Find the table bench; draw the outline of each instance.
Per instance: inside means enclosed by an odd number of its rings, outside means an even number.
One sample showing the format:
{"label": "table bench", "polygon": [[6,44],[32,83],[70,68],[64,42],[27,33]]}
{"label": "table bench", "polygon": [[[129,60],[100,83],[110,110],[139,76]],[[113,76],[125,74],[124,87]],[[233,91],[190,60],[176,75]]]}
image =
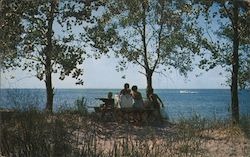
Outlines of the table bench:
{"label": "table bench", "polygon": [[124,121],[135,123],[141,123],[154,121],[157,118],[155,113],[157,113],[155,109],[139,108],[107,108],[103,109],[100,107],[94,107],[96,113],[100,114],[102,120],[103,119],[107,119],[114,120],[120,122],[126,122]]}
{"label": "table bench", "polygon": [[157,119],[158,119],[156,109],[152,108],[134,108],[136,107],[119,108],[115,107],[114,103],[114,99],[100,98],[95,98],[105,103],[103,104],[101,104],[100,107],[94,107],[96,113],[100,114],[102,120],[103,119],[107,119],[114,120],[120,122],[124,122],[124,121],[140,123],[153,121]]}

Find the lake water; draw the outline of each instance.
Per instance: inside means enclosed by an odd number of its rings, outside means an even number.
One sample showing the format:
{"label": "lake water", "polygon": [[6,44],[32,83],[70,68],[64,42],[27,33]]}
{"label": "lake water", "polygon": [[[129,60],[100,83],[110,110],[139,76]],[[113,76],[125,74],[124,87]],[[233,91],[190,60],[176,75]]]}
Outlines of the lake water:
{"label": "lake water", "polygon": [[[165,114],[168,115],[171,120],[177,119],[183,117],[189,117],[195,114],[202,116],[200,117],[210,118],[215,116],[221,118],[225,118],[231,115],[230,112],[230,89],[190,89],[186,90],[174,89],[156,89],[155,91],[163,101],[166,107],[164,109]],[[1,89],[0,92],[1,96],[0,101],[0,108],[26,107],[32,105],[44,109],[46,102],[46,89]],[[120,89],[55,89],[54,105],[54,109],[57,110],[60,108],[72,107],[76,99],[81,97],[85,97],[87,101],[87,105],[91,107],[100,105],[102,103],[94,98],[101,97],[107,97],[107,92],[112,92],[114,96],[114,94],[119,94]],[[243,90],[239,91],[240,113],[250,115],[250,90]],[[145,90],[140,91],[145,98]],[[90,111],[94,109],[90,108]]]}

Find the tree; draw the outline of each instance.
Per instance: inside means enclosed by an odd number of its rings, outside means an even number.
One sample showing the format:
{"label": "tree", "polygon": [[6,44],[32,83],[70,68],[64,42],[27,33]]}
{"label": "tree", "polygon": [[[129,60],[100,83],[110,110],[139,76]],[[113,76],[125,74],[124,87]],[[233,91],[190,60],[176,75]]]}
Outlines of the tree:
{"label": "tree", "polygon": [[[60,73],[60,77],[59,79],[63,80],[67,76],[71,74],[73,78],[75,78],[79,81],[75,84],[83,85],[83,81],[80,77],[82,74],[82,70],[76,66],[83,63],[85,51],[82,46],[77,39],[75,32],[73,31],[73,27],[76,25],[70,15],[77,13],[79,13],[76,8],[81,4],[83,8],[87,8],[88,11],[85,11],[80,13],[83,20],[89,19],[91,13],[88,8],[90,2],[86,1],[83,2],[78,0],[70,1],[65,0],[60,2],[56,0],[44,0],[40,1],[31,2],[35,6],[31,6],[32,10],[26,13],[25,24],[27,26],[23,44],[24,57],[32,62],[24,64],[25,68],[27,67],[31,68],[37,72],[37,76],[40,80],[44,80],[46,85],[47,97],[47,102],[46,109],[51,112],[53,105],[53,96],[54,96],[52,84],[52,73]],[[62,30],[62,34],[58,33],[57,34],[54,26],[56,23],[60,25]],[[34,66],[34,62],[36,63]]]}
{"label": "tree", "polygon": [[198,50],[196,43],[196,37],[192,35],[195,31],[195,25],[191,22],[191,18],[188,14],[191,8],[191,6],[185,3],[178,1],[154,0],[132,0],[128,1],[124,0],[110,0],[105,3],[105,7],[100,12],[101,16],[98,16],[96,22],[98,23],[94,26],[90,27],[87,34],[91,42],[92,48],[99,54],[106,54],[109,52],[113,51],[117,57],[124,58],[119,63],[121,71],[128,63],[132,63],[142,68],[145,72],[139,72],[146,76],[147,84],[147,96],[153,88],[152,79],[154,73],[173,68],[179,69],[181,74],[186,74],[188,70],[192,70],[192,62],[193,52],[197,52]]}
{"label": "tree", "polygon": [[249,60],[250,36],[249,37],[250,31],[249,27],[250,25],[250,10],[249,12],[250,4],[248,1],[230,0],[215,0],[213,1],[195,1],[196,12],[200,15],[204,17],[207,22],[207,25],[213,25],[215,20],[217,19],[217,25],[220,26],[218,31],[212,30],[214,29],[208,27],[209,30],[205,29],[205,32],[212,31],[214,36],[219,40],[215,41],[211,38],[203,38],[203,47],[207,50],[205,54],[208,56],[207,52],[211,52],[210,58],[204,58],[201,62],[201,67],[203,68],[208,65],[208,69],[211,69],[218,65],[220,65],[226,68],[226,70],[231,72],[231,79],[229,80],[231,91],[231,99],[232,117],[234,122],[239,123],[239,113],[238,90],[238,86],[243,87],[250,86],[247,82],[249,74],[249,63],[246,61]]}
{"label": "tree", "polygon": [[52,83],[52,73],[59,73],[60,75],[59,79],[63,80],[65,76],[72,75],[72,77],[77,79],[76,84],[83,84],[83,81],[81,77],[83,70],[77,67],[83,63],[85,51],[82,48],[72,30],[72,25],[70,22],[71,19],[66,15],[73,11],[68,7],[75,2],[70,1],[46,0],[36,0],[34,1],[22,1],[23,7],[27,9],[22,13],[22,21],[21,23],[25,30],[22,33],[22,40],[19,44],[18,49],[18,56],[22,61],[22,66],[23,70],[34,71],[36,72],[36,77],[41,80],[44,80],[46,87],[47,98],[46,111],[52,112],[53,108],[53,104],[54,90]]}

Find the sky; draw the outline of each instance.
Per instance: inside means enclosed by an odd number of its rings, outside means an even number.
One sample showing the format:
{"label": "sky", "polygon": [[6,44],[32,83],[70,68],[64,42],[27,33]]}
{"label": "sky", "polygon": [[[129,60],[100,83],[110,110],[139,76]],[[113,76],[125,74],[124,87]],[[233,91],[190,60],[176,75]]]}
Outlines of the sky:
{"label": "sky", "polygon": [[[133,85],[137,85],[140,90],[146,88],[146,79],[144,75],[140,74],[137,66],[130,64],[127,70],[122,72],[116,72],[115,67],[118,63],[117,59],[113,58],[108,58],[104,56],[100,59],[96,60],[92,58],[86,59],[83,65],[80,66],[84,69],[83,81],[84,79],[84,86],[75,85],[76,80],[70,77],[66,77],[64,81],[58,80],[59,76],[54,74],[53,77],[53,86],[56,88],[83,88],[87,89],[92,88],[111,89],[116,88],[117,89],[123,88],[123,83],[128,83],[132,86]],[[224,70],[218,67],[214,69],[207,72],[206,71],[202,71],[197,68],[194,69],[194,71],[188,73],[188,77],[180,76],[177,70],[171,73],[167,72],[164,75],[154,74],[153,79],[153,87],[157,89],[211,89],[228,88],[228,86],[222,85],[226,80],[226,74]],[[45,83],[36,78],[32,72],[23,71],[19,69],[20,70],[10,71],[5,73],[1,72],[1,88],[45,88]],[[198,77],[195,75],[202,73],[202,75]],[[219,75],[220,71],[224,75]],[[125,80],[121,77],[125,75]]]}
{"label": "sky", "polygon": [[[59,80],[59,76],[54,74],[53,77],[53,86],[56,88],[110,88],[119,88],[117,89],[123,88],[124,83],[128,83],[132,86],[133,85],[137,85],[140,90],[146,88],[146,77],[138,72],[143,70],[138,68],[138,66],[130,64],[128,67],[128,69],[122,72],[117,72],[115,68],[119,61],[115,58],[108,58],[104,56],[100,59],[96,60],[93,58],[87,58],[81,67],[84,69],[84,75],[82,76],[84,81],[84,86],[75,85],[76,80],[70,77],[66,77],[63,81]],[[227,79],[226,76],[227,74],[224,69],[218,67],[207,72],[206,71],[202,71],[196,67],[192,72],[188,73],[187,77],[180,76],[177,70],[175,70],[171,73],[169,72],[164,73],[164,75],[154,74],[153,79],[153,87],[157,89],[209,89],[230,88],[224,85]],[[45,88],[45,82],[37,79],[34,72],[30,73],[19,69],[14,71],[9,71],[4,74],[1,70],[0,87],[3,88]],[[58,23],[54,23],[53,27],[56,31],[55,33],[59,35],[63,35],[62,32],[57,32],[61,29]],[[80,28],[76,27],[73,31],[76,33],[79,33]],[[198,77],[195,76],[201,73],[203,74]],[[121,77],[125,75],[125,80]],[[220,72],[223,75],[219,75]],[[212,27],[215,29],[216,27]]]}

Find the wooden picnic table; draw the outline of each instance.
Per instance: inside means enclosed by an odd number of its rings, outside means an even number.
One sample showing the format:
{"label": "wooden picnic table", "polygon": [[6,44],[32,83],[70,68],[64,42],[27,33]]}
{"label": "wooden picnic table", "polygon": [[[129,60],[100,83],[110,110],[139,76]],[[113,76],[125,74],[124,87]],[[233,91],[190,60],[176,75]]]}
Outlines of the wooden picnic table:
{"label": "wooden picnic table", "polygon": [[130,121],[138,123],[142,123],[144,121],[151,121],[155,119],[155,117],[154,112],[157,110],[150,108],[137,108],[131,107],[133,108],[120,108],[116,109],[116,115],[118,115],[118,119],[120,118],[121,121]]}
{"label": "wooden picnic table", "polygon": [[112,120],[123,121],[131,121],[139,123],[143,121],[151,121],[156,119],[154,112],[157,110],[153,108],[137,108],[133,107],[127,108],[115,108],[114,101],[114,99],[100,98],[95,98],[104,102],[104,104],[101,104],[100,107],[94,107],[95,111],[96,112],[101,114],[101,118],[107,118],[107,116],[110,118],[114,119]]}

